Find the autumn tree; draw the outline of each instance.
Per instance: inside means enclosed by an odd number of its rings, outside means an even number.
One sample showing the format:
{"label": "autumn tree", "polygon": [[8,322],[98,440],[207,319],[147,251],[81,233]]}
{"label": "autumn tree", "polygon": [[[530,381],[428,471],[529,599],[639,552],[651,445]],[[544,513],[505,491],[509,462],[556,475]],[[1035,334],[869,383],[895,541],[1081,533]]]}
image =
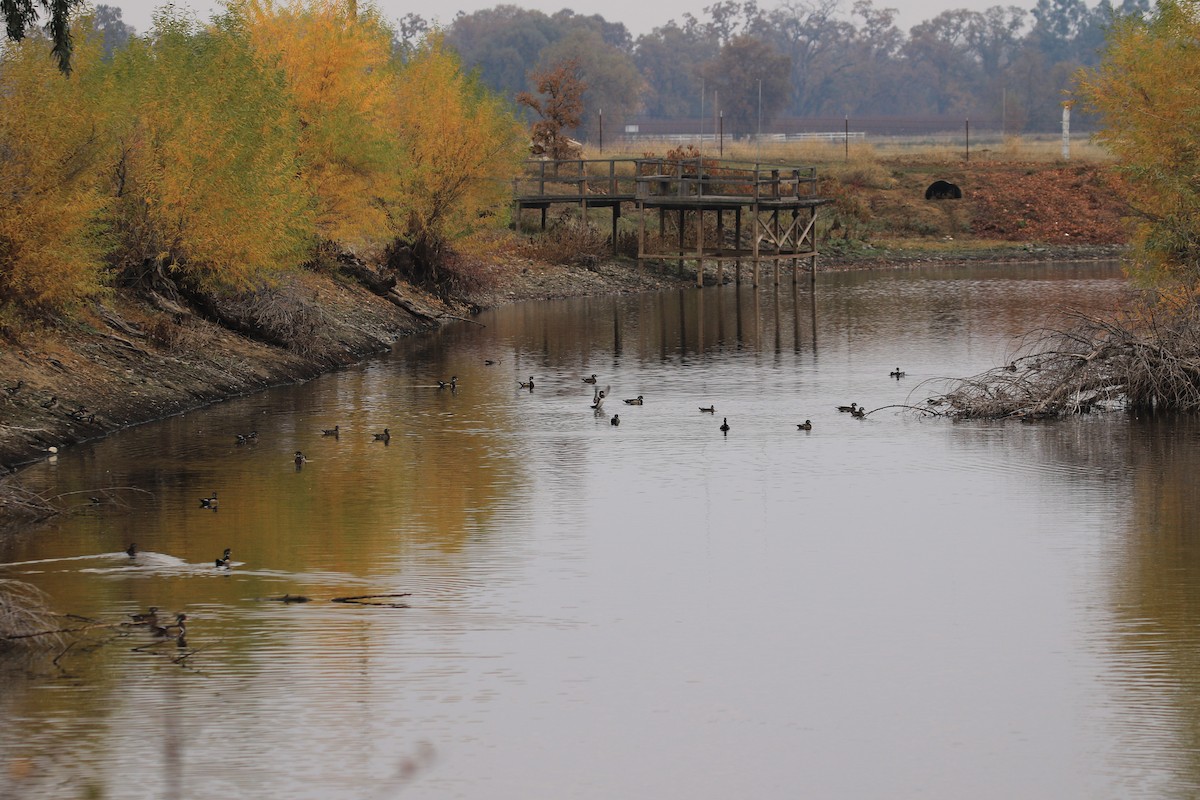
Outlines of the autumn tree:
{"label": "autumn tree", "polygon": [[598,134],[598,112],[603,111],[612,130],[619,130],[626,118],[638,110],[643,88],[643,81],[631,57],[625,52],[605,42],[599,31],[581,28],[571,32],[558,42],[546,48],[541,57],[548,68],[574,60],[579,78],[586,87],[580,99],[582,105],[578,127],[587,132],[588,139]]}
{"label": "autumn tree", "polygon": [[487,225],[497,207],[506,209],[511,195],[509,176],[516,174],[525,155],[522,128],[508,108],[472,76],[463,72],[455,55],[445,48],[441,36],[429,36],[397,76],[393,99],[394,136],[398,147],[396,193],[381,200],[391,231],[399,243],[409,247],[415,259],[415,279],[437,285],[444,279],[441,269],[445,246]]}
{"label": "autumn tree", "polygon": [[351,246],[375,239],[388,223],[377,198],[390,196],[395,189],[387,184],[396,176],[391,107],[397,61],[392,58],[393,33],[372,9],[361,10],[353,21],[348,19],[343,0],[250,0],[240,10],[257,57],[280,68],[285,91],[300,127],[298,158],[303,179],[314,201],[318,234],[324,240]]}
{"label": "autumn tree", "polygon": [[555,160],[570,158],[573,150],[569,136],[581,123],[583,108],[583,95],[588,86],[580,79],[578,61],[568,60],[553,67],[531,75],[541,98],[529,92],[522,92],[517,97],[518,104],[530,108],[539,118],[532,126],[532,149],[535,154],[544,154]]}
{"label": "autumn tree", "polygon": [[1195,46],[1200,37],[1200,4],[1194,0],[1163,0],[1148,18],[1124,17],[1114,25],[1101,66],[1080,74],[1079,91],[1101,118],[1104,126],[1098,137],[1117,157],[1117,167],[1129,186],[1131,207],[1137,217],[1134,263],[1142,277],[1159,283],[1180,282],[1193,288],[1200,285],[1200,152],[1195,143],[1200,140],[1200,51]]}
{"label": "autumn tree", "polygon": [[75,75],[69,80],[53,66],[40,42],[27,41],[0,47],[0,306],[47,314],[59,313],[100,288],[103,250],[96,223],[106,201],[97,187],[103,144],[102,97],[96,74],[100,53],[98,38],[85,37],[77,49]]}
{"label": "autumn tree", "polygon": [[[135,40],[114,59],[112,82],[113,157],[108,186],[113,198],[111,225],[119,244],[113,257],[126,281],[163,287],[172,284],[198,289],[250,288],[265,275],[297,266],[307,259],[314,237],[310,198],[299,176],[299,123],[285,93],[282,74],[259,61],[238,18],[226,17],[201,32],[192,21],[161,12],[151,37]],[[219,76],[219,80],[196,80],[196,75]]]}

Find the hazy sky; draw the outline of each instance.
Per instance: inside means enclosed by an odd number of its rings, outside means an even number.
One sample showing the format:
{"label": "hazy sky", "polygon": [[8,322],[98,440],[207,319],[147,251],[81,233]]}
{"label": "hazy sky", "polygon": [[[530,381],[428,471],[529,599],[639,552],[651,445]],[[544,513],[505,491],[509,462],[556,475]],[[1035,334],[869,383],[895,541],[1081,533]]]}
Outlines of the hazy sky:
{"label": "hazy sky", "polygon": [[[700,18],[704,7],[711,5],[713,0],[690,2],[682,0],[575,0],[566,3],[561,0],[521,0],[510,4],[551,14],[565,7],[584,15],[599,14],[611,22],[623,22],[635,38],[673,19],[680,20],[689,12]],[[1028,9],[1033,3],[1007,0],[875,0],[875,6],[882,8],[890,7],[898,10],[897,25],[906,31],[913,25],[933,17],[945,10],[964,8],[980,10],[993,5],[1015,5]],[[451,0],[431,6],[404,0],[376,0],[386,19],[395,20],[413,12],[429,20],[437,19],[448,24],[459,11],[469,13],[500,4],[483,0]],[[107,4],[121,8],[125,22],[143,33],[150,27],[153,9],[165,4],[157,0],[107,0]],[[210,18],[221,5],[219,0],[176,0],[176,7],[192,9],[202,21]],[[776,0],[759,0],[759,8],[770,9],[780,5]],[[842,0],[842,9],[848,13],[853,0]]]}

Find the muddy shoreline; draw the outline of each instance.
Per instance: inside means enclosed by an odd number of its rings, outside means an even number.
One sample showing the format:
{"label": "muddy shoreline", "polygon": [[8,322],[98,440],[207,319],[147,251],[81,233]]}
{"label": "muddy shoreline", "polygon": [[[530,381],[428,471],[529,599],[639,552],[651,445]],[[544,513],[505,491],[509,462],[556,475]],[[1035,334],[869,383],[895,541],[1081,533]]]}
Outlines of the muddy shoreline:
{"label": "muddy shoreline", "polygon": [[[280,385],[298,383],[387,351],[401,338],[420,334],[483,309],[523,300],[640,292],[695,285],[694,274],[679,275],[673,267],[660,271],[625,261],[586,266],[522,262],[495,265],[488,289],[448,303],[402,284],[391,297],[380,296],[344,276],[306,275],[300,296],[320,312],[321,334],[302,348],[269,344],[241,335],[198,314],[196,310],[156,297],[113,297],[91,308],[74,321],[7,340],[0,356],[0,473],[7,473],[69,447],[129,427]],[[1121,257],[1122,247],[1039,247],[1017,246],[910,252],[883,249],[850,257],[822,257],[818,270],[884,269],[985,261],[1095,260]]]}

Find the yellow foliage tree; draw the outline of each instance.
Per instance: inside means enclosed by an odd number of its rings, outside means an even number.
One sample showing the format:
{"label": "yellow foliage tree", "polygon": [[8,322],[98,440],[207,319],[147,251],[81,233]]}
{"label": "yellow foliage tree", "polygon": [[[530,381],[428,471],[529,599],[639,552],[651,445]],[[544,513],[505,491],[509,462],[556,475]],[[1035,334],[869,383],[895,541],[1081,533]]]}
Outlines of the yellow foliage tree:
{"label": "yellow foliage tree", "polygon": [[261,67],[235,19],[227,18],[201,32],[185,19],[163,15],[157,19],[153,37],[135,42],[117,58],[112,74],[114,104],[115,152],[111,176],[115,210],[113,223],[122,244],[117,256],[127,278],[137,281],[181,277],[194,288],[247,288],[271,272],[297,267],[308,258],[315,237],[309,199],[297,175],[296,144],[299,130],[277,72]]}
{"label": "yellow foliage tree", "polygon": [[0,305],[10,305],[41,313],[60,312],[98,289],[103,266],[101,242],[96,234],[96,217],[104,206],[104,196],[95,189],[101,141],[98,120],[101,100],[94,81],[100,50],[96,41],[82,37],[76,43],[74,76],[68,79],[48,56],[43,42],[32,39],[0,46]]}
{"label": "yellow foliage tree", "polygon": [[391,52],[392,33],[370,8],[351,17],[342,0],[294,0],[277,4],[269,0],[250,0],[236,10],[244,18],[255,49],[269,63],[277,64],[285,76],[287,89],[301,126],[299,154],[304,180],[316,204],[316,224],[321,238],[350,245],[377,237],[385,221],[377,199],[390,193],[395,149],[390,135],[389,104],[394,73]]}
{"label": "yellow foliage tree", "polygon": [[1200,48],[1200,4],[1195,0],[1162,0],[1148,19],[1129,17],[1117,21],[1111,29],[1107,48],[1100,67],[1079,74],[1079,88],[1090,107],[1100,114],[1104,125],[1099,137],[1115,155],[1130,192],[1131,206],[1138,222],[1135,234],[1135,271],[1147,281],[1161,285],[1176,283],[1193,288],[1200,284],[1200,146]]}
{"label": "yellow foliage tree", "polygon": [[417,278],[437,282],[443,246],[480,228],[499,209],[507,210],[511,197],[511,176],[516,174],[526,153],[522,127],[502,101],[461,70],[457,57],[445,48],[440,34],[431,34],[403,68],[396,83],[392,116],[398,123],[394,131],[399,148],[398,192],[386,201],[390,227],[397,238],[412,247],[418,270]]}

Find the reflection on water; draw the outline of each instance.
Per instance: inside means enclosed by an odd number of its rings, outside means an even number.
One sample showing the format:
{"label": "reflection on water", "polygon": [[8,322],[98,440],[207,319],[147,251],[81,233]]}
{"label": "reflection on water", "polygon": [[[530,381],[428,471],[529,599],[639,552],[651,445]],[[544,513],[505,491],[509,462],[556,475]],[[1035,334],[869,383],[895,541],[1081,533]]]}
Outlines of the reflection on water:
{"label": "reflection on water", "polygon": [[[0,541],[0,575],[34,582],[77,618],[76,642],[44,656],[1,662],[0,797],[587,797],[1155,797],[1196,795],[1200,716],[1196,661],[1200,550],[1194,543],[1193,422],[1099,417],[1045,425],[934,420],[901,408],[922,401],[929,380],[975,373],[1008,360],[1020,334],[1051,322],[1069,305],[1105,308],[1123,291],[1116,265],[1042,265],[822,275],[816,288],[725,288],[517,305],[399,346],[390,358],[119,434],[28,471],[26,479],[61,494],[74,510],[49,528]],[[149,607],[188,614],[186,647],[129,618]],[[878,411],[858,420],[835,409],[852,401]],[[597,412],[595,390],[612,389]],[[231,569],[214,565],[231,548]]]}

